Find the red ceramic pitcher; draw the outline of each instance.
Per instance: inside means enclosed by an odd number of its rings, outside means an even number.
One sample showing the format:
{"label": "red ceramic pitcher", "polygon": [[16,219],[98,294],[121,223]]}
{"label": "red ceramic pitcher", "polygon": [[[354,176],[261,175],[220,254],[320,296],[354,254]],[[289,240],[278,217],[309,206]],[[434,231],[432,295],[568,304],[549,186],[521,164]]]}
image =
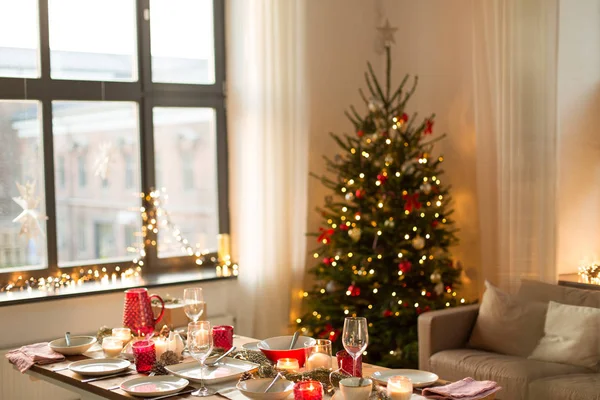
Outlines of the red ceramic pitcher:
{"label": "red ceramic pitcher", "polygon": [[[136,335],[147,335],[154,331],[156,323],[160,321],[164,313],[165,304],[162,298],[157,295],[149,295],[147,288],[130,289],[125,291],[125,299],[123,317],[123,325],[131,329],[132,333]],[[156,298],[162,303],[162,308],[157,318],[154,317],[151,302],[151,298]]]}

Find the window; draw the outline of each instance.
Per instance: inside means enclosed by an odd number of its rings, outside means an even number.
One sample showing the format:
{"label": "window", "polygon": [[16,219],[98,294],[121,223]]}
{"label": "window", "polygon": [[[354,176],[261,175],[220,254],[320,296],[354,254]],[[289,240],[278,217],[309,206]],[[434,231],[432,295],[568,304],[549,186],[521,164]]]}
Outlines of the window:
{"label": "window", "polygon": [[[8,273],[20,272],[26,277],[44,277],[52,274],[99,270],[110,274],[123,265],[131,265],[142,242],[142,209],[152,211],[153,203],[139,196],[156,188],[162,188],[169,198],[160,205],[168,212],[171,223],[195,247],[216,253],[218,232],[228,232],[226,150],[224,102],[224,0],[0,0],[0,170],[0,282],[8,279]],[[172,232],[150,229],[145,239],[158,247],[145,253],[144,268],[157,270],[177,264],[179,268],[196,267],[195,260],[175,244]],[[34,200],[37,218],[23,223],[12,221],[24,210],[15,199],[25,195]]]}

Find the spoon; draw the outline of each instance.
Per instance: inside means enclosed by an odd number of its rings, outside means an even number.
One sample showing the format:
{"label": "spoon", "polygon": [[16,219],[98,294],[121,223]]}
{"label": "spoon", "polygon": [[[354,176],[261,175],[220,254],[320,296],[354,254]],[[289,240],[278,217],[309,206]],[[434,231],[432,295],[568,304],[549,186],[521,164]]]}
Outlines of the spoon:
{"label": "spoon", "polygon": [[268,393],[269,391],[274,385],[281,377],[282,376],[281,373],[278,373],[273,380],[269,385],[264,392],[264,393]]}
{"label": "spoon", "polygon": [[226,357],[228,355],[236,349],[236,347],[234,346],[227,351],[212,362],[204,364],[210,367],[211,367],[219,363],[219,361]]}
{"label": "spoon", "polygon": [[65,340],[68,348],[69,347],[71,346],[70,336],[70,332],[66,332],[65,335]]}
{"label": "spoon", "polygon": [[296,331],[293,336],[291,342],[289,349],[291,350],[295,348],[294,347],[298,339],[298,338],[300,331]]}

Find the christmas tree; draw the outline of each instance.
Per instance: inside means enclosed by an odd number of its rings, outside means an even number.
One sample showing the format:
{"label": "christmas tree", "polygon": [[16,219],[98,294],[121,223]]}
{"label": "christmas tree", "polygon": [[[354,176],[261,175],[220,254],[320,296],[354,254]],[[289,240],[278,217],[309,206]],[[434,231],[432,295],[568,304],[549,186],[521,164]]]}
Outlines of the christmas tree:
{"label": "christmas tree", "polygon": [[355,134],[341,136],[331,133],[340,150],[333,158],[325,157],[329,176],[316,176],[334,193],[326,198],[325,206],[319,210],[325,222],[315,235],[319,245],[313,256],[319,261],[311,271],[316,279],[316,286],[303,294],[308,312],[296,321],[305,334],[331,339],[337,349],[341,348],[341,335],[344,319],[348,316],[365,316],[369,323],[370,339],[365,358],[368,362],[395,367],[416,367],[418,358],[417,333],[417,317],[423,312],[459,305],[455,290],[459,283],[460,269],[453,265],[449,249],[456,241],[448,186],[442,184],[442,156],[433,156],[433,145],[446,135],[433,136],[434,115],[419,120],[417,114],[409,115],[408,102],[417,87],[416,76],[410,89],[406,91],[407,75],[396,90],[391,90],[391,61],[389,39],[385,45],[386,63],[385,83],[381,85],[370,63],[365,74],[368,96],[359,89],[366,111],[362,116],[353,106],[346,114],[353,125]]}

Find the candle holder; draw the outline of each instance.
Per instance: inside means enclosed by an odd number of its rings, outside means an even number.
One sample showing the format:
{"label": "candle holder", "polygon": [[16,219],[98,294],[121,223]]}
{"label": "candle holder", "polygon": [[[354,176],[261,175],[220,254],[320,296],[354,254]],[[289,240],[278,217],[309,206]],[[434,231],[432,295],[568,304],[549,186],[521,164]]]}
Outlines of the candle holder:
{"label": "candle holder", "polygon": [[152,367],[156,361],[156,355],[155,346],[153,342],[149,340],[140,340],[132,343],[132,348],[137,372],[142,373],[151,371]]}
{"label": "candle holder", "polygon": [[408,378],[403,376],[395,376],[389,378],[387,382],[387,394],[390,399],[395,400],[410,400],[412,395],[413,389],[412,381]]}
{"label": "candle holder", "polygon": [[118,337],[105,337],[102,342],[102,347],[105,357],[110,358],[115,358],[119,356],[123,348],[123,340]]}
{"label": "candle holder", "polygon": [[346,374],[357,377],[362,377],[362,355],[356,359],[356,375],[353,374],[353,358],[344,350],[339,350],[336,354],[338,365],[341,370]]}
{"label": "candle holder", "polygon": [[318,381],[312,380],[298,381],[294,386],[294,400],[323,400],[323,388],[322,384]]}
{"label": "candle holder", "polygon": [[299,362],[297,359],[289,358],[282,358],[277,361],[277,368],[283,370],[289,371],[291,372],[299,370]]}
{"label": "candle holder", "polygon": [[233,345],[233,338],[234,330],[233,326],[222,325],[213,327],[213,332],[214,348],[222,348],[225,350],[229,350]]}
{"label": "candle holder", "polygon": [[118,338],[122,340],[124,344],[128,343],[131,339],[131,332],[130,328],[113,328],[112,331],[112,336]]}
{"label": "candle holder", "polygon": [[314,345],[308,344],[310,343],[305,343],[306,362],[305,366],[307,370],[311,370],[319,368],[332,369],[332,344],[330,340],[326,339],[317,339]]}

